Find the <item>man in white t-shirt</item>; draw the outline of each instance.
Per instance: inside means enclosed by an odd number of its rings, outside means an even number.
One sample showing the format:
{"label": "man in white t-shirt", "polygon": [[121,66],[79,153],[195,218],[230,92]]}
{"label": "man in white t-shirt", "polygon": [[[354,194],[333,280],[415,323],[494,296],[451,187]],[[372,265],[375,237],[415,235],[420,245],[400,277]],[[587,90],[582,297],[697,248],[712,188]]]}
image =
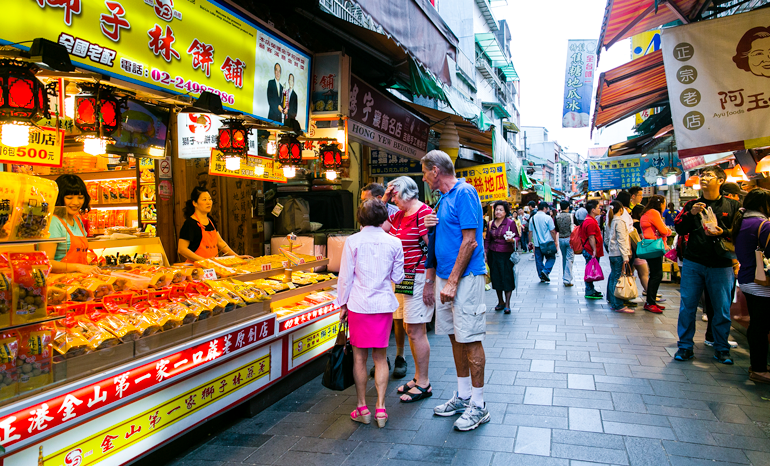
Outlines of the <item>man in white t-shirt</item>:
{"label": "man in white t-shirt", "polygon": [[[544,252],[552,246],[546,243],[553,243],[553,250],[558,251],[557,233],[553,218],[548,214],[549,206],[545,201],[539,203],[539,211],[531,218],[530,227],[535,248],[535,259],[538,275],[542,282],[546,283],[550,281],[549,275],[555,262],[555,252],[551,255]],[[545,264],[542,263],[545,259]]]}

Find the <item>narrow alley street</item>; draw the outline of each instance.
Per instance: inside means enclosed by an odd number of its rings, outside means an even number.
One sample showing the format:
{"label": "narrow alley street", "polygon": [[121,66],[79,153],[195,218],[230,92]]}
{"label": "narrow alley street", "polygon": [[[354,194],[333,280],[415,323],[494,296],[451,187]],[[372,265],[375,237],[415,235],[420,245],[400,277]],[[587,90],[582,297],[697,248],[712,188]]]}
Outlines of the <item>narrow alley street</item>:
{"label": "narrow alley street", "polygon": [[[562,287],[558,268],[552,272],[552,284],[542,284],[536,277],[534,262],[525,254],[519,266],[519,284],[512,315],[488,311],[487,320],[485,395],[492,421],[467,434],[451,430],[454,419],[433,416],[433,407],[451,396],[457,385],[448,338],[430,334],[433,398],[413,404],[399,404],[395,389],[408,379],[390,381],[387,406],[390,419],[385,429],[354,423],[348,417],[355,406],[354,387],[339,393],[321,387],[320,376],[252,419],[244,419],[200,446],[192,446],[174,461],[172,466],[228,466],[258,464],[335,465],[397,464],[402,465],[449,464],[464,465],[695,465],[770,464],[770,402],[767,389],[748,380],[748,347],[744,336],[733,329],[731,337],[740,347],[732,352],[736,365],[724,366],[713,359],[713,350],[702,345],[706,324],[698,316],[694,361],[674,362],[679,289],[665,283],[661,290],[668,310],[659,316],[638,309],[635,315],[611,313],[605,300],[585,300],[581,278],[573,288]],[[496,304],[493,290],[486,293],[489,310]],[[585,261],[577,258],[574,269],[581,277]],[[389,353],[392,361],[395,346],[392,339]],[[407,361],[413,365],[407,344]],[[375,394],[370,380],[370,397]]]}

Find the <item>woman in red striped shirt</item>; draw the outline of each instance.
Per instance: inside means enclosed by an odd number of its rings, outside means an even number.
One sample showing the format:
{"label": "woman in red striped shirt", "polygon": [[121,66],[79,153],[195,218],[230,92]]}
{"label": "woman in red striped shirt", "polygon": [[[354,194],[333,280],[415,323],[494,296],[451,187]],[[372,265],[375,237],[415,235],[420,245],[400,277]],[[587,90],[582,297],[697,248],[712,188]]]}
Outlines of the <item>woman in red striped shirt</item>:
{"label": "woman in red striped shirt", "polygon": [[[407,403],[416,401],[433,396],[428,376],[428,370],[430,355],[430,348],[425,325],[432,320],[435,299],[433,282],[436,276],[426,277],[425,261],[427,252],[428,232],[424,222],[425,216],[432,213],[432,209],[418,199],[419,191],[416,182],[407,176],[402,176],[390,182],[383,198],[384,202],[392,200],[400,210],[389,219],[390,226],[389,233],[401,240],[404,251],[404,271],[407,277],[403,283],[396,287],[396,296],[399,302],[399,307],[394,316],[402,317],[412,354],[415,361],[415,376],[411,381],[398,388],[398,392],[401,396],[401,401]],[[414,278],[410,281],[410,273]],[[434,274],[436,269],[430,269]]]}

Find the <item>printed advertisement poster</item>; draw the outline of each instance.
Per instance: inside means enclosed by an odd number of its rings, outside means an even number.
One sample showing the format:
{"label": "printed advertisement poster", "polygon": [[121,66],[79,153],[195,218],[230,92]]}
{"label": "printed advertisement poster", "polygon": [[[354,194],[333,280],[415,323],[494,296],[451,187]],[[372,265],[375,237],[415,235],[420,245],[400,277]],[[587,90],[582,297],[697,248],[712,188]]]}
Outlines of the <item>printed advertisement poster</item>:
{"label": "printed advertisement poster", "polygon": [[664,63],[675,133],[680,157],[687,157],[727,151],[749,149],[770,145],[770,126],[766,123],[770,113],[770,53],[770,10],[761,9],[746,13],[663,30],[662,38]]}
{"label": "printed advertisement poster", "polygon": [[347,102],[347,93],[350,61],[349,57],[340,52],[314,54],[311,97],[311,113],[315,115],[332,114],[346,114],[347,109],[339,102]]}
{"label": "printed advertisement poster", "polygon": [[591,122],[589,117],[591,106],[591,101],[593,94],[593,83],[597,57],[596,52],[597,40],[569,40],[568,47],[564,94],[563,123],[563,128],[587,128]]}
{"label": "printed advertisement poster", "polygon": [[[39,0],[6,2],[0,26],[0,44],[20,43],[23,48],[31,38],[42,37],[66,46],[74,65],[167,92],[196,97],[204,90],[218,94],[226,108],[281,123],[288,113],[296,111],[296,117],[304,130],[307,123],[311,57],[248,21],[233,10],[211,1],[133,0],[111,1],[89,0]],[[34,21],[20,21],[19,18],[34,18]]]}
{"label": "printed advertisement poster", "polygon": [[465,178],[466,182],[474,186],[479,195],[481,201],[486,202],[500,200],[505,200],[509,197],[505,163],[497,163],[493,164],[479,165],[461,169],[456,171],[457,178]]}

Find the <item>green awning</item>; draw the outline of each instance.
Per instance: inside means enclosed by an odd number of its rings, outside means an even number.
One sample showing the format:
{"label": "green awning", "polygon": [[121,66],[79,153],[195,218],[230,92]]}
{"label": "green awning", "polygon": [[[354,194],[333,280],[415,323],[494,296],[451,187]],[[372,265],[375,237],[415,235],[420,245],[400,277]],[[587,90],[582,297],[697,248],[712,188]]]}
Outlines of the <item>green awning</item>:
{"label": "green awning", "polygon": [[512,64],[507,62],[504,66],[498,66],[505,76],[507,82],[515,81],[520,79]]}
{"label": "green awning", "polygon": [[475,36],[475,40],[479,45],[484,53],[488,56],[493,63],[508,62],[507,58],[496,37],[494,33],[477,33]]}
{"label": "green awning", "polygon": [[500,102],[482,102],[483,107],[492,109],[498,118],[508,118],[512,116],[510,114]]}
{"label": "green awning", "polygon": [[516,133],[520,132],[520,130],[514,122],[508,121],[504,121],[503,123],[503,127],[512,132],[516,132]]}
{"label": "green awning", "polygon": [[448,100],[442,87],[432,75],[425,71],[409,56],[410,74],[410,84],[412,93],[416,96],[431,98],[448,103]]}
{"label": "green awning", "polygon": [[525,168],[522,166],[520,170],[519,176],[520,186],[521,190],[525,190],[531,188],[532,184],[526,174]]}
{"label": "green awning", "polygon": [[481,110],[479,115],[478,124],[478,128],[482,131],[487,131],[490,127],[492,122],[488,122],[483,111],[484,110]]}

